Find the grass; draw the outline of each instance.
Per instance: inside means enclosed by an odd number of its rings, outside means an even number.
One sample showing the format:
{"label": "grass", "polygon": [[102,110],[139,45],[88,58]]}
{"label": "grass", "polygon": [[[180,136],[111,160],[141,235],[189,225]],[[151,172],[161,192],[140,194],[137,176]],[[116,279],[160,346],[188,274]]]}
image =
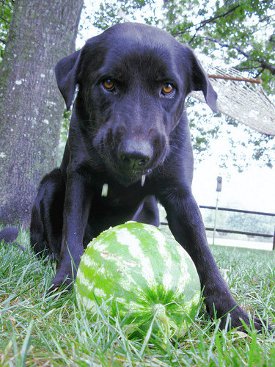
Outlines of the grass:
{"label": "grass", "polygon": [[[28,246],[28,239],[26,233],[21,233],[20,242],[27,248],[23,253],[18,247],[1,243],[0,251],[0,366],[81,366],[150,366],[154,367],[183,366],[224,367],[230,366],[268,367],[275,366],[275,348],[271,330],[258,335],[254,329],[247,334],[235,330],[226,332],[218,330],[219,320],[210,321],[202,306],[195,321],[184,337],[158,344],[152,344],[134,340],[127,340],[120,321],[108,319],[99,308],[92,324],[88,322],[84,313],[77,309],[74,292],[61,292],[55,297],[46,294],[55,270],[49,263],[40,261],[34,257]],[[213,247],[213,253],[237,300],[246,310],[274,323],[274,302],[275,298],[274,285],[275,274],[274,263],[275,253],[232,248]]]}

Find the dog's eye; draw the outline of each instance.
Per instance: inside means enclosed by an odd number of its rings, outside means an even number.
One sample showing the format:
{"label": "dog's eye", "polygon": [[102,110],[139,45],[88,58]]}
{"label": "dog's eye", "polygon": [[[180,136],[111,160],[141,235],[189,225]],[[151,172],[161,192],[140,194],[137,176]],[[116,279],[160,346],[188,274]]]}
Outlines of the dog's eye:
{"label": "dog's eye", "polygon": [[165,97],[172,98],[174,96],[176,89],[172,83],[167,82],[162,85],[160,93],[161,97]]}
{"label": "dog's eye", "polygon": [[102,82],[102,86],[103,86],[105,90],[110,91],[114,91],[115,87],[115,82],[111,79],[107,79]]}
{"label": "dog's eye", "polygon": [[161,90],[161,94],[165,96],[173,94],[175,91],[175,87],[170,83],[168,82],[163,84]]}

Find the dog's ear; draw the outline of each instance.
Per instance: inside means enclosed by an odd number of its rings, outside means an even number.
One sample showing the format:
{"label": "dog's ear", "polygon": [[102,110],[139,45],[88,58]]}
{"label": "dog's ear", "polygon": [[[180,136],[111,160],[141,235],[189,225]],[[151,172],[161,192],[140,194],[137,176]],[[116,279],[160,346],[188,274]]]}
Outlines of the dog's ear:
{"label": "dog's ear", "polygon": [[67,110],[69,110],[73,101],[77,82],[77,74],[80,60],[81,50],[79,50],[68,56],[60,60],[57,64],[55,68],[55,73],[58,87],[64,99],[66,104]]}
{"label": "dog's ear", "polygon": [[196,57],[191,49],[188,50],[191,54],[190,59],[191,57],[191,91],[196,91],[200,90],[203,92],[205,100],[208,105],[212,110],[214,112],[218,112],[217,103],[217,94],[213,88],[209,80],[207,75],[203,69],[200,63]]}

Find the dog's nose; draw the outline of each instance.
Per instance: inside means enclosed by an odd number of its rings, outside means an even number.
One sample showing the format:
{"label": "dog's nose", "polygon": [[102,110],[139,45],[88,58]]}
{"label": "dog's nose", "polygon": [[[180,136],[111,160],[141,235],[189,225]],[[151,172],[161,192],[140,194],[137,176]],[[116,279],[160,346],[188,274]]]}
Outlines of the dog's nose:
{"label": "dog's nose", "polygon": [[146,166],[150,159],[149,157],[144,155],[141,153],[136,153],[132,152],[134,153],[124,153],[120,154],[120,160],[123,164],[125,166],[130,169],[136,170],[140,170]]}
{"label": "dog's nose", "polygon": [[120,148],[119,151],[119,161],[123,164],[125,168],[133,170],[141,170],[146,168],[152,157],[153,152],[151,145],[147,142],[126,141]]}

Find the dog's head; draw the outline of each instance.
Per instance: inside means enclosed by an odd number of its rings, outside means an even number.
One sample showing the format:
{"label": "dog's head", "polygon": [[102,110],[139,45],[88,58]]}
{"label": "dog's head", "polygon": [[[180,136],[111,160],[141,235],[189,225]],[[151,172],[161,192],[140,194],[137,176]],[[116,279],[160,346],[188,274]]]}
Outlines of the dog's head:
{"label": "dog's head", "polygon": [[153,27],[134,23],[124,23],[110,28],[99,36],[89,39],[82,49],[63,59],[56,65],[56,75],[58,86],[65,100],[68,109],[71,105],[77,83],[79,87],[79,93],[75,104],[75,108],[81,130],[84,134],[86,144],[90,144],[93,150],[97,151],[108,169],[119,182],[128,185],[138,180],[164,161],[169,153],[169,138],[171,133],[180,121],[183,113],[185,97],[192,91],[201,89],[208,105],[215,111],[217,96],[200,64],[191,49],[178,43],[175,39],[165,32]]}

